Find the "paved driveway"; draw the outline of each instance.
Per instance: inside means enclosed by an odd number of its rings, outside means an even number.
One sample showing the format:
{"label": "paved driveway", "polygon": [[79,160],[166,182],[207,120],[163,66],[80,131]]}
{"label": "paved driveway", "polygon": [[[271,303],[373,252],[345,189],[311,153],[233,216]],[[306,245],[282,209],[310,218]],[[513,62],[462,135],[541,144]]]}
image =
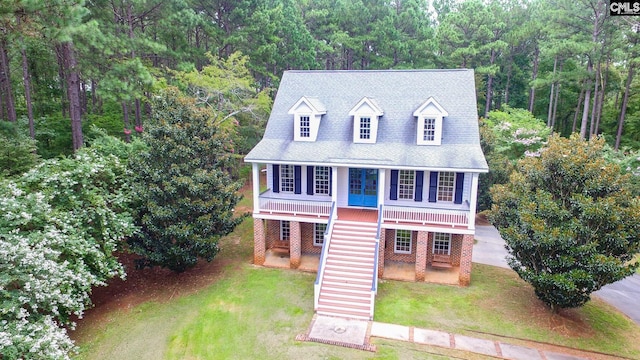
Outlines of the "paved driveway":
{"label": "paved driveway", "polygon": [[[640,294],[640,275],[636,274],[612,284],[607,285],[594,293],[597,296],[609,303],[628,316],[640,326],[640,308],[639,304]],[[475,237],[476,241],[473,252],[473,262],[507,268],[509,267],[506,261],[507,252],[504,246],[504,241],[494,226],[477,226]]]}

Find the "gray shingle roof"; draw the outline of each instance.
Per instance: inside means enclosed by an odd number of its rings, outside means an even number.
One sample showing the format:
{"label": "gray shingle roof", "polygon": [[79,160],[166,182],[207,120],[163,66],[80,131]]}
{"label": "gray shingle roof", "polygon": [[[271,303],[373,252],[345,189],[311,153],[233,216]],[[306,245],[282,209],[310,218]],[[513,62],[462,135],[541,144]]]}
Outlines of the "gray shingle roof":
{"label": "gray shingle roof", "polygon": [[[473,70],[396,70],[374,71],[287,71],[283,75],[263,138],[246,156],[245,161],[266,163],[279,162],[310,164],[339,164],[376,166],[442,169],[459,169],[487,171],[488,167],[480,146]],[[303,96],[316,99],[328,110],[321,120],[317,142],[293,142],[293,115],[288,114],[289,109]],[[433,97],[449,114],[443,121],[443,137],[441,145],[428,146],[416,144],[417,120],[412,113],[429,98]],[[353,144],[353,117],[347,114],[363,97],[374,98],[384,114],[380,119],[376,144]]]}

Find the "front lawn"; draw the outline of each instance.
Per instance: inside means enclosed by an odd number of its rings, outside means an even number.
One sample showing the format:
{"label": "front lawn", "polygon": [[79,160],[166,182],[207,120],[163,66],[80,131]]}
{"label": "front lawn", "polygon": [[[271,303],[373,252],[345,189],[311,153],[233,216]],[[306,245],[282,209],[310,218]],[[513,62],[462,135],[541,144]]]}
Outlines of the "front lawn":
{"label": "front lawn", "polygon": [[[265,359],[366,359],[373,358],[396,359],[411,358],[440,359],[459,355],[456,351],[373,338],[379,352],[373,353],[321,344],[295,341],[296,335],[307,331],[313,315],[313,285],[315,274],[289,270],[269,269],[251,265],[252,233],[251,218],[247,220],[223,242],[223,250],[215,261],[224,261],[220,278],[194,292],[146,302],[129,308],[117,308],[98,320],[81,323],[75,337],[82,349],[78,359]],[[419,283],[381,281],[376,302],[375,321],[442,330],[462,334],[519,343],[523,339],[562,345],[640,359],[640,327],[600,300],[592,301],[583,308],[565,311],[558,315],[551,314],[535,297],[530,287],[519,279],[512,270],[473,264],[472,285],[466,288]],[[485,357],[472,355],[477,360]]]}

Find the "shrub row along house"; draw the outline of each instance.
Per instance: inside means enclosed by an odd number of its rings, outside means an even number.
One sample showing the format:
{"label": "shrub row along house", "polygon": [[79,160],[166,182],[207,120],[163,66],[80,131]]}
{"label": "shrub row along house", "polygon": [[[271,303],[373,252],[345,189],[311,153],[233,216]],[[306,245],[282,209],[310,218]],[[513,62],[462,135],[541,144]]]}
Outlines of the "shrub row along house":
{"label": "shrub row along house", "polygon": [[353,71],[287,71],[283,76],[263,138],[244,159],[252,164],[254,207],[254,264],[317,270],[315,289],[315,311],[320,314],[372,319],[378,278],[455,283],[468,286],[470,280],[478,175],[489,170],[480,146],[473,70]]}

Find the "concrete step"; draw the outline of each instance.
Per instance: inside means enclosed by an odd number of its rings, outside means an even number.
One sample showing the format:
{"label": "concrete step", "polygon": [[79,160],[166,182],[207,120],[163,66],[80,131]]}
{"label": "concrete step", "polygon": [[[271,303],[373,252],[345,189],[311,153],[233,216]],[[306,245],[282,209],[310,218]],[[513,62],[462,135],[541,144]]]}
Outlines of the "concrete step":
{"label": "concrete step", "polygon": [[354,221],[348,220],[343,220],[337,219],[334,224],[334,226],[358,227],[361,228],[370,228],[377,229],[377,223],[369,222]]}
{"label": "concrete step", "polygon": [[368,256],[364,257],[360,256],[352,256],[349,254],[340,254],[337,252],[333,252],[327,257],[327,261],[348,262],[355,265],[357,264],[366,265],[372,264],[374,259]]}
{"label": "concrete step", "polygon": [[365,312],[356,312],[354,311],[330,308],[327,309],[319,307],[316,313],[320,315],[351,318],[351,319],[366,320],[371,320],[368,312],[364,313]]}
{"label": "concrete step", "polygon": [[361,239],[350,237],[332,237],[331,239],[331,243],[349,244],[354,245],[360,246],[364,246],[368,247],[371,246],[375,247],[376,242],[374,241],[376,240],[366,239]]}

